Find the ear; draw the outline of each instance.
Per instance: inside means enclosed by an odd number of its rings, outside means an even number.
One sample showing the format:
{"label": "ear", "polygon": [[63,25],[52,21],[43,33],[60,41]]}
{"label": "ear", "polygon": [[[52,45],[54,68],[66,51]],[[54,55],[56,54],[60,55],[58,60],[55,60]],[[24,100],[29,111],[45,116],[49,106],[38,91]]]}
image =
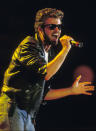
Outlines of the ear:
{"label": "ear", "polygon": [[43,32],[43,30],[39,25],[38,30],[38,32]]}

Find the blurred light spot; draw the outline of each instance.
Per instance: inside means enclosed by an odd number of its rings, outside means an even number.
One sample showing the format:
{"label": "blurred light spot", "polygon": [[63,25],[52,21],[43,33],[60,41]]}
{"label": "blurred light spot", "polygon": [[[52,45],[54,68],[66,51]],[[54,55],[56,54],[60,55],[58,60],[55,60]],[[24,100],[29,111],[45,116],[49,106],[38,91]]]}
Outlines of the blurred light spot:
{"label": "blurred light spot", "polygon": [[80,74],[82,76],[80,80],[81,81],[94,81],[94,72],[91,67],[84,65],[82,65],[78,67],[74,70],[74,74],[72,75],[74,75],[74,79],[76,79],[76,76],[77,78]]}

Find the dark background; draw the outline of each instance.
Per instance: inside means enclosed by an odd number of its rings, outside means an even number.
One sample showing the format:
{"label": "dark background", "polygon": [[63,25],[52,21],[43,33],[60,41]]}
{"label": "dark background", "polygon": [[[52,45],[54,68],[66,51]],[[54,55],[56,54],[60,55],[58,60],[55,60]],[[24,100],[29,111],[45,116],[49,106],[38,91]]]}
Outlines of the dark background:
{"label": "dark background", "polygon": [[[21,0],[17,0],[13,1],[3,1],[0,5],[0,82],[2,87],[2,85],[3,75],[5,70],[7,67],[10,61],[11,56],[14,50],[18,45],[24,38],[24,37],[28,35],[32,35],[34,32],[33,24],[36,11],[43,8],[52,7],[60,9],[65,12],[63,35],[64,33],[71,36],[77,40],[79,41],[83,41],[84,45],[84,47],[83,48],[79,48],[73,47],[73,48],[68,55],[67,58],[62,66],[60,71],[56,74],[53,80],[53,85],[52,83],[53,88],[62,88],[71,85],[74,79],[74,71],[77,67],[81,65],[85,65],[91,68],[91,69],[94,73],[94,78],[93,83],[95,84],[96,75],[95,72],[96,68],[95,63],[95,54],[96,50],[95,49],[96,45],[95,39],[96,41],[95,31],[96,25],[96,9],[95,2],[93,1],[80,1],[82,0],[73,1],[57,0],[59,1],[47,0],[32,1],[25,0],[27,1]],[[76,96],[70,96],[63,99],[55,100],[47,102],[47,106],[41,106],[37,119],[37,130],[42,131],[51,131],[70,130],[74,131],[85,130],[96,130],[96,105],[95,107],[96,101],[95,103],[96,99],[95,91],[92,96],[86,96],[82,95]]]}

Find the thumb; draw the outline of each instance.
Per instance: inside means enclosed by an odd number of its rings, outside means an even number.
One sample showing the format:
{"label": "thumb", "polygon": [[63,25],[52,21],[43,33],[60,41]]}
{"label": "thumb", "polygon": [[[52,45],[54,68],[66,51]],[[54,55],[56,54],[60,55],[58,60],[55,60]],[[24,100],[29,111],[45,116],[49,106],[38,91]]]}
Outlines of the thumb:
{"label": "thumb", "polygon": [[79,75],[76,79],[77,82],[79,82],[81,78],[81,75]]}
{"label": "thumb", "polygon": [[78,84],[81,78],[81,75],[79,75],[76,79],[73,84],[73,86],[78,86]]}

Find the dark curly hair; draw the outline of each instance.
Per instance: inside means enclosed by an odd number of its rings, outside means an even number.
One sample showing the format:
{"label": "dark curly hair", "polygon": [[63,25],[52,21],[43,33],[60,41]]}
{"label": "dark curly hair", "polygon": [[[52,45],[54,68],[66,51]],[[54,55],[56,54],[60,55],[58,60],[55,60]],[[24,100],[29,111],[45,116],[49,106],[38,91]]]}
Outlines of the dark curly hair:
{"label": "dark curly hair", "polygon": [[38,29],[38,26],[42,26],[47,18],[52,17],[56,18],[60,18],[61,22],[64,16],[64,13],[60,10],[53,8],[47,8],[39,10],[36,14],[35,22],[34,27],[36,33]]}

